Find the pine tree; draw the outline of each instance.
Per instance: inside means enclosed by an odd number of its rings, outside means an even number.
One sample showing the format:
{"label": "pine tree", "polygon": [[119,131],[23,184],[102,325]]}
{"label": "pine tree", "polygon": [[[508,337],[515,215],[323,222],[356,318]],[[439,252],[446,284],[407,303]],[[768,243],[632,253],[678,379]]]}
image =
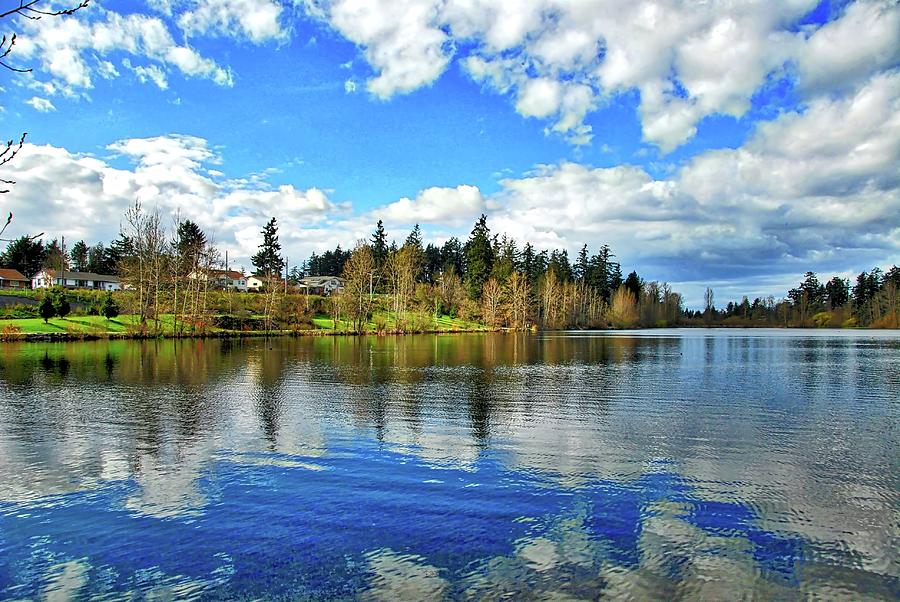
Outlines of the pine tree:
{"label": "pine tree", "polygon": [[251,259],[252,264],[256,268],[255,275],[271,279],[279,276],[284,267],[284,261],[280,254],[281,246],[278,239],[276,218],[272,217],[262,230],[263,241],[259,246],[259,250]]}
{"label": "pine tree", "polygon": [[48,289],[44,296],[38,308],[39,315],[43,318],[45,323],[56,314],[53,296]]}
{"label": "pine tree", "polygon": [[108,291],[101,302],[100,309],[100,314],[104,316],[108,321],[118,316],[120,310],[118,305],[113,298],[112,293]]}
{"label": "pine tree", "polygon": [[81,272],[88,271],[88,262],[89,248],[83,240],[80,240],[74,244],[70,252],[71,265],[73,270]]}
{"label": "pine tree", "polygon": [[635,298],[640,302],[642,285],[643,283],[636,271],[632,271],[626,278],[624,284],[625,288],[632,292]]}
{"label": "pine tree", "polygon": [[586,244],[584,244],[579,252],[573,271],[574,278],[579,282],[585,282],[589,269],[589,261],[588,248]]}
{"label": "pine tree", "polygon": [[207,240],[206,235],[196,223],[190,220],[185,220],[178,225],[177,232],[177,239],[174,246],[176,250],[181,257],[195,257],[199,255],[206,244]]}
{"label": "pine tree", "polygon": [[486,215],[482,214],[476,223],[465,246],[466,276],[465,280],[469,298],[475,300],[480,299],[483,286],[490,276],[493,265],[494,256],[490,232],[486,223]]}
{"label": "pine tree", "polygon": [[66,291],[62,288],[59,288],[54,291],[53,305],[56,315],[63,318],[69,314],[71,310],[71,307],[68,300]]}
{"label": "pine tree", "polygon": [[371,245],[376,271],[381,270],[383,267],[388,255],[388,248],[386,232],[384,228],[382,220],[378,220],[375,231],[371,240]]}
{"label": "pine tree", "polygon": [[16,269],[28,278],[32,277],[42,268],[46,254],[46,250],[41,240],[36,241],[27,236],[22,236],[9,243],[0,258],[0,266]]}

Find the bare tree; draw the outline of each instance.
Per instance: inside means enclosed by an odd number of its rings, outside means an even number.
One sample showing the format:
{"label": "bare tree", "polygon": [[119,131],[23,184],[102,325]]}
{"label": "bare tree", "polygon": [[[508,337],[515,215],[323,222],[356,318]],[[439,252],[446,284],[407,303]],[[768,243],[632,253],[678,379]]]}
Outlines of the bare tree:
{"label": "bare tree", "polygon": [[503,289],[499,282],[496,278],[490,277],[484,284],[482,288],[482,295],[481,299],[482,305],[482,315],[485,323],[494,328],[500,324],[501,314],[501,305],[503,301]]}
{"label": "bare tree", "polygon": [[364,240],[360,240],[344,267],[343,276],[346,281],[343,294],[345,301],[347,316],[351,321],[356,332],[361,333],[364,329],[372,310],[374,288],[377,277],[376,263],[372,249]]}

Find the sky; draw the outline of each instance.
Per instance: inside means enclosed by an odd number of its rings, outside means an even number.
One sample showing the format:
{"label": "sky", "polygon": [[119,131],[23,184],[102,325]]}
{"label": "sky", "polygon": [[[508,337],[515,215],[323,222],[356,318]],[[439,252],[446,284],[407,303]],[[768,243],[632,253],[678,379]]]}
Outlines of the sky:
{"label": "sky", "polygon": [[665,0],[164,0],[95,2],[71,16],[0,22],[18,40],[6,62],[31,73],[0,70],[0,130],[7,140],[28,132],[28,143],[0,175],[17,183],[0,200],[0,211],[15,213],[5,238],[37,233],[92,243],[115,239],[126,207],[133,203],[194,220],[210,233],[233,267],[249,269],[267,219],[277,217],[283,250],[291,265],[337,244],[350,248],[383,218],[390,237],[402,242],[415,223],[422,224],[426,241],[441,243],[452,235],[465,239],[483,212],[491,229],[544,249],[610,246],[626,272],[673,284],[693,307],[701,305],[704,287],[713,287],[718,302],[749,296],[782,296],[811,269],[824,278],[900,263],[900,3],[895,1],[711,0],[705,2]]}

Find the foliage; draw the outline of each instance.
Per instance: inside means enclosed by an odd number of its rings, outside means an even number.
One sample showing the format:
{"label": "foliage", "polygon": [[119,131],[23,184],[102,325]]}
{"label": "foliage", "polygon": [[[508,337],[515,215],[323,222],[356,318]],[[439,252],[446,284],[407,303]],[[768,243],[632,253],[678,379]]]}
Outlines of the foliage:
{"label": "foliage", "polygon": [[52,295],[53,301],[53,307],[56,315],[61,318],[65,318],[71,311],[71,306],[68,300],[68,297],[65,289],[61,287],[54,287],[48,296]]}
{"label": "foliage", "polygon": [[486,215],[482,214],[473,229],[464,249],[466,276],[465,280],[469,298],[475,300],[480,299],[484,285],[490,276],[493,267],[494,253],[490,238],[490,231],[487,226]]}
{"label": "foliage", "polygon": [[6,268],[16,269],[28,278],[32,277],[43,267],[47,252],[41,240],[35,240],[27,236],[22,236],[9,243],[0,258],[0,265]]}
{"label": "foliage", "polygon": [[276,218],[272,217],[261,232],[263,240],[259,247],[258,252],[251,258],[251,262],[255,268],[255,275],[269,279],[279,276],[284,268],[284,260],[280,254],[281,246],[278,237],[278,230]]}
{"label": "foliage", "polygon": [[41,318],[47,323],[49,319],[56,315],[56,310],[53,297],[48,293],[40,302],[38,310]]}
{"label": "foliage", "polygon": [[108,320],[110,320],[118,316],[120,312],[120,308],[113,298],[112,292],[107,292],[103,299],[99,308],[99,313]]}

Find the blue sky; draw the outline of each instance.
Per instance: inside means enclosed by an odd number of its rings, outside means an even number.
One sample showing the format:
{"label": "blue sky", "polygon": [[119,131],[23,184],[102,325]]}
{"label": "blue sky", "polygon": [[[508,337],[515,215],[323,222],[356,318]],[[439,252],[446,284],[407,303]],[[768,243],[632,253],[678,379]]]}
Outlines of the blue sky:
{"label": "blue sky", "polygon": [[399,240],[419,221],[431,241],[466,235],[478,213],[487,212],[492,228],[543,248],[611,245],[624,264],[646,278],[671,281],[695,304],[708,284],[725,300],[744,293],[780,295],[808,269],[841,275],[900,261],[900,169],[900,8],[892,2],[712,2],[699,6],[666,0],[644,2],[532,0],[519,3],[453,0],[386,1],[316,0],[289,2],[262,0],[245,12],[240,0],[154,0],[128,3],[97,2],[71,17],[3,23],[20,36],[11,62],[35,69],[31,74],[0,73],[4,97],[0,118],[7,138],[28,130],[29,146],[4,172],[19,182],[2,201],[16,215],[14,235],[38,231],[94,242],[114,238],[123,209],[136,198],[167,213],[178,210],[211,231],[237,264],[247,266],[268,215],[279,218],[286,253],[294,259],[366,236],[380,216]]}

